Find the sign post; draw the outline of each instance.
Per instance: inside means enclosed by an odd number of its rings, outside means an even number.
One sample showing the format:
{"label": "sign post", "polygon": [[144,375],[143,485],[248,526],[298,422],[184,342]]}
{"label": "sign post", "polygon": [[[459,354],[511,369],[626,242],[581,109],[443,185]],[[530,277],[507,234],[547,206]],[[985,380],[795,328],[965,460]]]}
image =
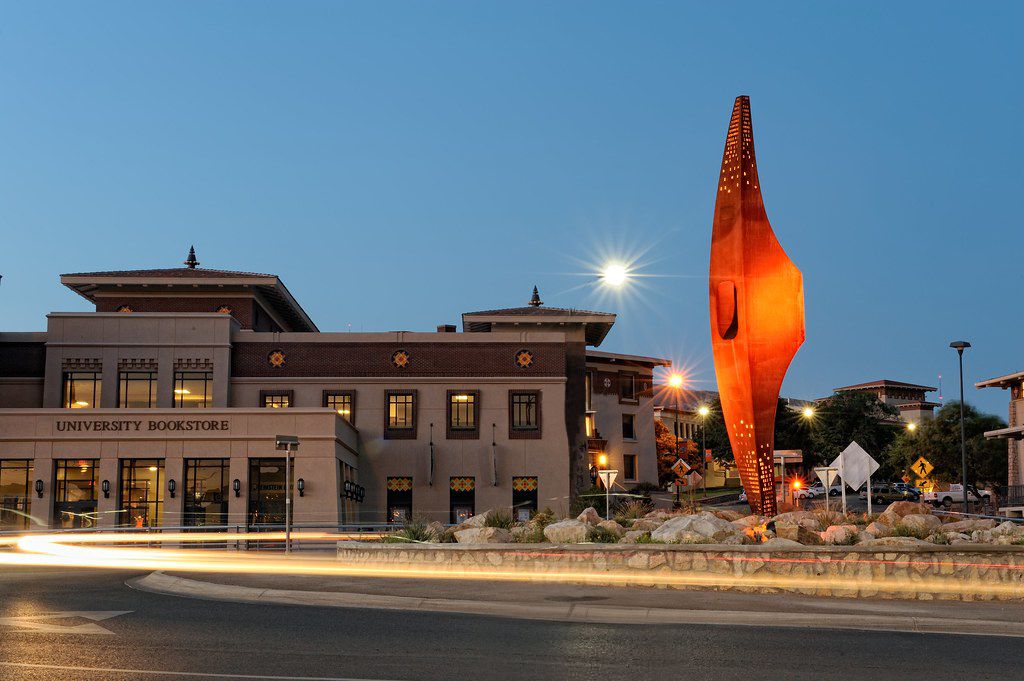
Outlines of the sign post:
{"label": "sign post", "polygon": [[825,510],[828,511],[830,491],[833,484],[837,476],[838,469],[831,467],[816,467],[813,470],[823,485],[825,490]]}
{"label": "sign post", "polygon": [[605,519],[610,520],[610,489],[616,478],[619,471],[612,469],[604,470],[598,471],[598,475],[600,479],[605,486],[606,490],[606,510]]}
{"label": "sign post", "polygon": [[830,465],[839,468],[840,476],[843,481],[842,487],[843,499],[843,514],[847,513],[846,496],[846,486],[849,485],[853,490],[857,490],[867,482],[869,486],[867,490],[870,508],[870,475],[879,468],[879,464],[856,442],[852,442]]}

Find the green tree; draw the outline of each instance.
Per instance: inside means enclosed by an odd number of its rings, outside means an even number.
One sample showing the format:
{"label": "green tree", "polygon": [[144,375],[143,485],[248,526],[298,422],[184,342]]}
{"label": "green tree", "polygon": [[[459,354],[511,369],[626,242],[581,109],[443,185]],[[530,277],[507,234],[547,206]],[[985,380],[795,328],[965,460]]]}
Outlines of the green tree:
{"label": "green tree", "polygon": [[898,409],[884,403],[871,393],[855,391],[842,391],[819,403],[812,418],[811,430],[814,450],[816,458],[815,464],[832,462],[850,443],[855,441],[873,457],[879,459],[886,448],[895,438],[902,428]]}
{"label": "green tree", "polygon": [[[883,453],[884,462],[894,475],[903,475],[920,456],[924,456],[934,467],[931,477],[940,482],[958,482],[962,479],[960,441],[960,402],[952,402],[942,406],[933,419],[922,423],[914,432],[903,430]],[[964,422],[968,480],[972,483],[1003,485],[1007,484],[1007,449],[1005,440],[989,440],[984,437],[984,432],[1006,427],[1005,421],[996,416],[982,413],[970,405],[965,405]]]}

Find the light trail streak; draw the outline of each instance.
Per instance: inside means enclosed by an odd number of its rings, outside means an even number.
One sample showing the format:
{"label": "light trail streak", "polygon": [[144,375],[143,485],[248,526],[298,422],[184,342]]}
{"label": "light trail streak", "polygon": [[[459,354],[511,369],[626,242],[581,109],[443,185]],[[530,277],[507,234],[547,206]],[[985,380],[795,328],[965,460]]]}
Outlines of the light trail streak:
{"label": "light trail streak", "polygon": [[[649,569],[563,567],[547,558],[566,559],[566,552],[529,550],[505,552],[507,556],[539,560],[515,566],[416,564],[344,561],[334,555],[306,556],[205,549],[157,548],[137,546],[143,544],[186,544],[196,542],[284,542],[284,532],[262,533],[173,532],[157,534],[104,532],[91,534],[37,534],[3,539],[5,544],[13,543],[17,551],[0,551],[0,565],[78,567],[82,568],[217,573],[336,576],[391,579],[429,579],[583,584],[619,586],[776,589],[814,594],[826,590],[870,591],[913,597],[917,594],[968,594],[978,597],[1024,599],[1023,567],[1006,563],[967,563],[944,561],[873,559],[836,556],[833,569],[852,573],[825,572],[819,575],[743,573],[738,567],[741,563],[808,564],[819,560],[765,555],[751,556],[702,554],[707,561],[706,569],[679,570],[668,567]],[[992,569],[1013,570],[1009,582],[978,577],[971,580],[930,574],[892,575],[883,572],[890,564],[935,572],[948,567],[949,572]],[[321,542],[368,538],[366,534],[318,532],[292,532],[292,542]]]}

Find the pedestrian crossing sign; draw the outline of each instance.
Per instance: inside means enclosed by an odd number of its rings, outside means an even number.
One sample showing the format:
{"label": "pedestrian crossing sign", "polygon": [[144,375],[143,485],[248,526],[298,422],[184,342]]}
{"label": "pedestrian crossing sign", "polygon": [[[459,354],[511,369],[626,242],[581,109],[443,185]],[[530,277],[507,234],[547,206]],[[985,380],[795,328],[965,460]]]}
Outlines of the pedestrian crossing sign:
{"label": "pedestrian crossing sign", "polygon": [[913,473],[919,478],[927,478],[934,468],[934,467],[928,460],[921,456],[914,463],[911,468]]}

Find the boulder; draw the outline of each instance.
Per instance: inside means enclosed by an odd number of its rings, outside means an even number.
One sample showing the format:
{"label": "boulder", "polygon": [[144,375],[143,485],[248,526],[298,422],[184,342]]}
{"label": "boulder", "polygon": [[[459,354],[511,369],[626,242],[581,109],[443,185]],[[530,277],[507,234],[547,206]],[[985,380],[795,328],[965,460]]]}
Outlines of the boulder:
{"label": "boulder", "polygon": [[775,537],[763,543],[761,546],[767,549],[799,549],[804,548],[804,545],[797,541],[782,537]]}
{"label": "boulder", "polygon": [[502,528],[486,527],[480,528],[470,528],[456,531],[455,534],[456,541],[461,544],[477,544],[508,543],[512,542],[512,533]]}
{"label": "boulder", "polygon": [[623,537],[626,529],[617,522],[613,520],[606,520],[598,523],[597,527],[606,529],[619,538]]}
{"label": "boulder", "polygon": [[493,511],[489,509],[471,517],[456,527],[456,530],[484,527],[488,518]]}
{"label": "boulder", "polygon": [[767,523],[769,519],[767,517],[754,514],[755,515],[748,515],[732,521],[731,522],[738,527],[742,528],[759,526]]}
{"label": "boulder", "polygon": [[663,521],[676,515],[666,510],[660,509],[648,512],[644,517],[646,519],[653,519],[659,521]]}
{"label": "boulder", "polygon": [[1019,524],[1011,521],[1006,521],[1001,524],[991,529],[991,534],[995,537],[1002,535],[1012,535],[1017,536],[1024,535],[1024,525]]}
{"label": "boulder", "polygon": [[734,510],[724,509],[711,511],[713,514],[722,519],[731,522],[739,520],[744,517],[744,515]]}
{"label": "boulder", "polygon": [[903,525],[923,535],[931,534],[941,526],[941,520],[936,516],[929,514],[909,514],[902,517],[901,521]]}
{"label": "boulder", "polygon": [[943,524],[941,530],[945,532],[953,532],[962,533],[971,532],[975,530],[990,530],[996,527],[996,521],[992,519],[968,519],[964,520]]}
{"label": "boulder", "polygon": [[590,526],[586,523],[573,519],[553,523],[544,528],[544,535],[547,540],[556,544],[579,543],[586,541]]}
{"label": "boulder", "polygon": [[934,546],[928,542],[912,537],[880,537],[882,538],[871,539],[863,542],[858,545],[865,546]]}
{"label": "boulder", "polygon": [[844,545],[852,542],[858,533],[857,526],[845,524],[843,525],[831,525],[819,535],[823,543],[828,544],[840,544]]}
{"label": "boulder", "polygon": [[512,538],[516,541],[523,541],[529,537],[531,537],[537,533],[539,529],[539,526],[533,523],[528,523],[514,526],[511,530]]}
{"label": "boulder", "polygon": [[798,543],[802,545],[819,545],[823,543],[821,536],[815,531],[808,529],[797,523],[791,522],[775,522],[775,533],[777,537]]}
{"label": "boulder", "polygon": [[640,537],[648,533],[644,531],[637,531],[632,530],[625,532],[624,536],[620,538],[619,543],[635,544]]}
{"label": "boulder", "polygon": [[907,515],[931,515],[931,507],[923,503],[906,501],[897,501],[889,505],[884,514],[894,515],[899,517],[903,517]]}
{"label": "boulder", "polygon": [[702,512],[698,514],[672,517],[651,533],[652,539],[667,543],[676,543],[686,541],[694,541],[702,539],[717,541],[722,540],[736,533],[738,529],[731,523],[720,518],[709,512]]}
{"label": "boulder", "polygon": [[664,521],[652,518],[645,518],[633,522],[629,529],[644,532],[649,532],[654,530],[661,526]]}
{"label": "boulder", "polygon": [[870,533],[874,538],[885,537],[891,535],[891,527],[879,521],[874,521],[865,528],[865,532]]}
{"label": "boulder", "polygon": [[586,507],[579,515],[576,519],[589,525],[595,526],[603,520],[594,507]]}
{"label": "boulder", "polygon": [[941,543],[946,544],[951,544],[958,540],[963,541],[965,540],[970,541],[967,534],[955,532],[947,532],[943,529],[938,532],[927,537],[925,541],[933,543],[940,543],[936,539],[945,539]]}
{"label": "boulder", "polygon": [[793,511],[791,512],[781,513],[770,519],[779,522],[790,522],[797,523],[801,520],[808,519],[813,519],[817,520],[815,511]]}
{"label": "boulder", "polygon": [[442,542],[448,529],[444,524],[434,521],[427,526],[427,531],[430,533],[431,541],[438,542]]}

